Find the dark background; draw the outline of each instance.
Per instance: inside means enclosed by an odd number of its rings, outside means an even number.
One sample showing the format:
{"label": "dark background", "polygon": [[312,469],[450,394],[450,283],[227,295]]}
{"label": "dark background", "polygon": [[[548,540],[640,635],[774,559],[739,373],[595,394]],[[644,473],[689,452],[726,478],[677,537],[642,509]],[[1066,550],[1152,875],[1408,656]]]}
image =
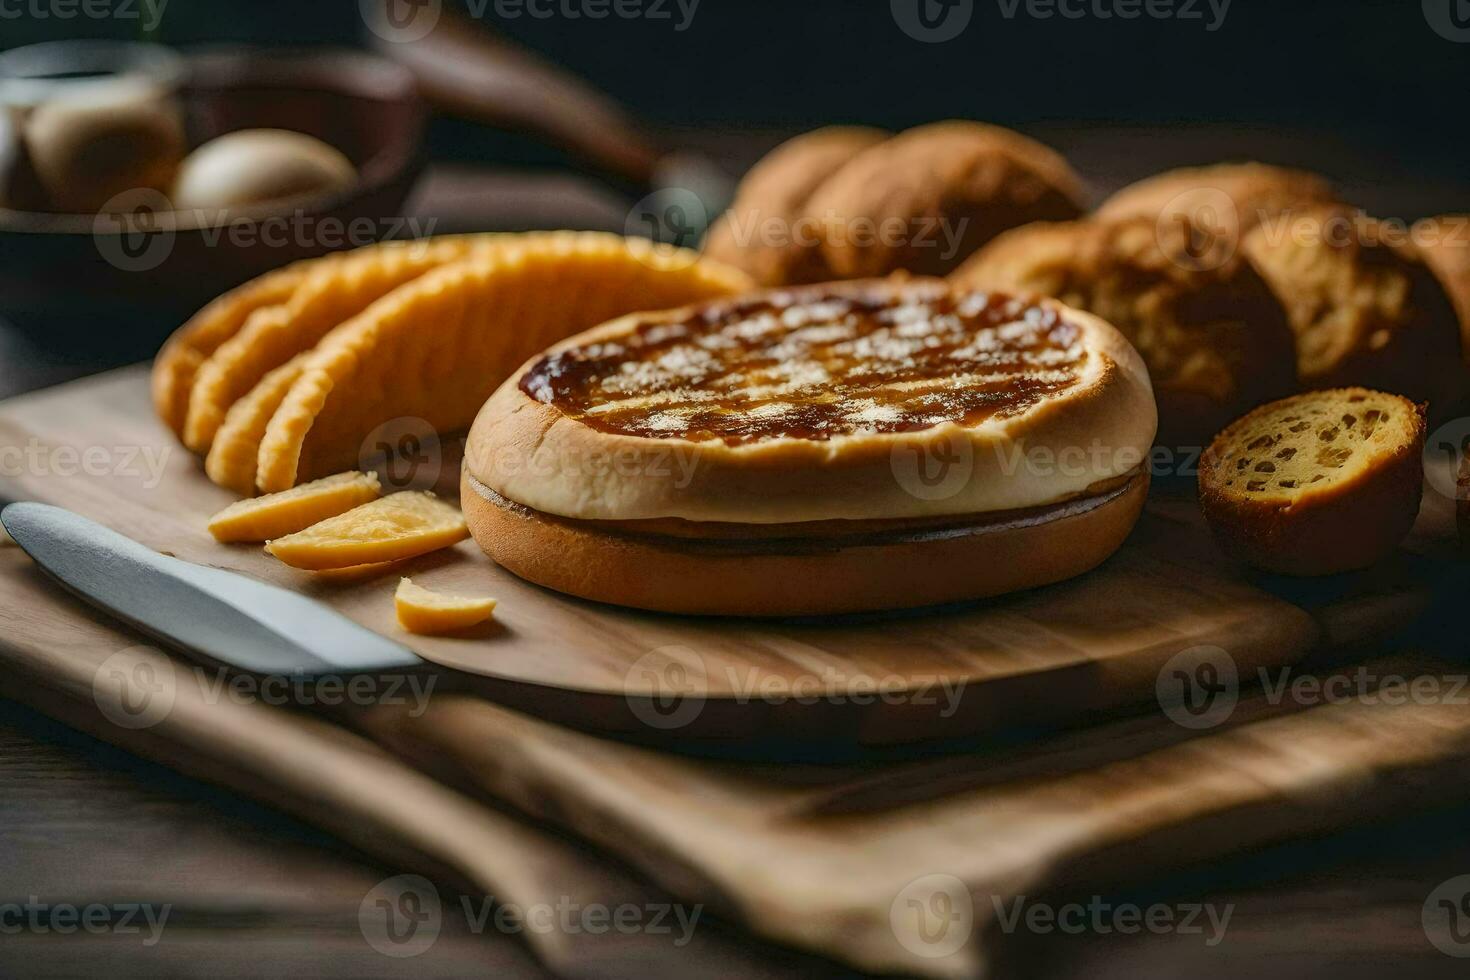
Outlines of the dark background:
{"label": "dark background", "polygon": [[[669,12],[663,19],[501,17],[496,0],[439,0],[591,83],[641,119],[664,147],[693,147],[734,176],[787,135],[830,123],[863,123],[896,129],[944,118],[973,118],[1012,126],[1055,146],[1089,182],[1096,200],[1125,183],[1174,166],[1248,158],[1312,169],[1332,177],[1344,199],[1380,217],[1413,220],[1433,214],[1470,211],[1470,0],[1232,0],[1216,30],[1210,0],[1052,0],[1086,16],[1034,18],[1024,0],[947,0],[971,6],[971,20],[955,40],[925,44],[904,32],[895,13],[932,0],[700,0],[685,30],[676,0],[640,0]],[[430,168],[406,206],[408,213],[433,220],[436,233],[563,226],[622,230],[640,190],[609,182],[541,141],[462,119],[438,117],[431,122],[425,146]],[[369,37],[358,0],[166,0],[160,27],[148,34],[139,19],[27,16],[29,5],[99,2],[141,10],[144,0],[0,0],[0,47],[88,36],[144,39],[172,45],[362,46]],[[38,304],[0,290],[0,397],[150,357],[184,314],[111,306],[80,316],[65,303]],[[1193,8],[1195,19],[1099,17],[1094,10],[1131,2]],[[1466,25],[1459,42],[1434,29],[1433,12]],[[578,0],[532,0],[557,5]]]}
{"label": "dark background", "polygon": [[[575,71],[658,125],[681,128],[798,129],[834,122],[860,122],[895,128],[956,115],[1044,131],[1063,126],[1177,127],[1227,123],[1325,139],[1395,175],[1410,171],[1434,179],[1466,179],[1470,132],[1464,121],[1470,93],[1470,45],[1436,34],[1419,0],[1233,0],[1218,30],[1207,0],[1194,4],[1201,19],[1032,18],[1023,5],[1008,19],[1001,0],[974,0],[970,26],[954,41],[921,44],[900,31],[887,0],[700,0],[688,29],[676,32],[677,5],[667,0],[671,20],[501,18],[490,1],[444,0],[447,4],[484,12],[481,21]],[[153,40],[174,44],[216,41],[273,44],[355,43],[362,35],[356,0],[170,0]],[[557,161],[528,145],[492,139],[470,127],[447,122],[437,125],[430,146],[436,156],[538,163]],[[64,36],[128,35],[128,25],[77,20],[0,20],[0,46]],[[1470,24],[1467,0],[1428,0],[1458,7],[1462,23]],[[1068,0],[1089,10],[1099,0]],[[1293,156],[1289,143],[1274,156]]]}

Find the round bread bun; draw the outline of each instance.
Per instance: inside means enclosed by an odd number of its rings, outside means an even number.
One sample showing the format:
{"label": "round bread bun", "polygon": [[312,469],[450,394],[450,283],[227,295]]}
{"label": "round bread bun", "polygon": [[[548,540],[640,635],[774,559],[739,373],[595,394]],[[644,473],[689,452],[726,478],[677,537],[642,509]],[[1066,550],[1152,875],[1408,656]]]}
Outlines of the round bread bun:
{"label": "round bread bun", "polygon": [[1425,423],[1422,407],[1402,397],[1359,387],[1303,393],[1256,409],[1221,432],[1200,459],[1199,500],[1216,539],[1228,554],[1266,570],[1297,576],[1324,575],[1366,567],[1391,553],[1412,527],[1421,504]]}
{"label": "round bread bun", "polygon": [[709,229],[704,248],[708,255],[743,270],[763,285],[774,286],[882,276],[898,271],[943,276],[1001,231],[1034,221],[1070,219],[1081,214],[1086,196],[1082,181],[1061,156],[1048,147],[1011,130],[975,122],[949,121],[914,128],[895,136],[863,127],[826,127],[792,139],[767,155],[742,181],[733,206]]}
{"label": "round bread bun", "polygon": [[1236,239],[1185,222],[1161,224],[1144,217],[1113,222],[1093,221],[1031,225],[1001,235],[951,276],[955,283],[973,288],[1014,289],[1054,296],[1069,305],[1095,314],[1118,328],[1139,351],[1147,365],[1159,407],[1159,444],[1171,447],[1202,446],[1231,419],[1255,405],[1290,392],[1295,386],[1293,339],[1283,307],[1259,275],[1236,249]]}
{"label": "round bread bun", "polygon": [[1120,545],[1137,516],[1148,482],[1141,469],[1154,434],[1155,414],[1143,362],[1117,331],[1097,318],[1047,299],[958,291],[939,280],[887,280],[828,284],[765,292],[678,310],[627,316],[558,344],[517,371],[482,408],[465,445],[462,504],[473,535],[492,559],[528,580],[583,597],[662,611],[754,615],[799,615],[919,606],[985,596],[1060,580],[1093,567]]}
{"label": "round bread bun", "polygon": [[1298,375],[1307,387],[1364,386],[1400,394],[1443,410],[1465,394],[1467,377],[1462,360],[1458,319],[1445,289],[1402,231],[1347,206],[1320,206],[1294,213],[1284,226],[1259,226],[1245,237],[1242,248],[1285,305],[1296,341]]}
{"label": "round bread bun", "polygon": [[1141,217],[1156,221],[1184,215],[1197,222],[1214,220],[1223,229],[1244,232],[1279,215],[1306,206],[1339,200],[1329,180],[1311,172],[1251,162],[1174,169],[1146,178],[1119,190],[1102,204],[1093,216],[1102,220],[1117,220]]}
{"label": "round bread bun", "polygon": [[[1143,362],[1119,332],[1100,319],[1048,299],[961,291],[938,280],[884,280],[829,284],[761,292],[672,311],[626,316],[557,344],[510,376],[481,408],[467,440],[466,465],[477,479],[507,499],[547,514],[586,520],[681,519],[712,522],[779,524],[832,519],[867,520],[979,514],[1060,503],[1134,470],[1146,457],[1157,422]],[[949,479],[937,490],[913,474],[921,466],[945,469]],[[575,387],[566,400],[558,392],[567,383]]]}
{"label": "round bread bun", "polygon": [[629,607],[679,614],[759,616],[813,616],[910,608],[977,599],[1062,581],[1093,569],[1121,546],[1139,516],[1147,494],[1146,469],[1097,494],[1062,504],[997,514],[970,521],[864,522],[816,522],[821,527],[678,523],[580,521],[545,514],[511,502],[479,482],[466,467],[462,474],[461,505],[474,540],[499,564],[524,579],[566,594]]}
{"label": "round bread bun", "polygon": [[703,244],[704,255],[746,272],[760,285],[812,284],[833,278],[818,250],[797,234],[816,230],[803,223],[805,205],[817,188],[860,152],[887,139],[890,133],[867,127],[830,126],[789,139],[768,154],[742,178],[731,207],[711,225]]}
{"label": "round bread bun", "polygon": [[1041,143],[1005,128],[967,121],[947,121],[917,127],[861,152],[813,193],[805,212],[823,225],[821,252],[836,278],[849,279],[882,276],[901,269],[920,275],[946,275],[999,233],[1031,222],[1068,220],[1082,214],[1086,198],[1083,182],[1060,155]]}

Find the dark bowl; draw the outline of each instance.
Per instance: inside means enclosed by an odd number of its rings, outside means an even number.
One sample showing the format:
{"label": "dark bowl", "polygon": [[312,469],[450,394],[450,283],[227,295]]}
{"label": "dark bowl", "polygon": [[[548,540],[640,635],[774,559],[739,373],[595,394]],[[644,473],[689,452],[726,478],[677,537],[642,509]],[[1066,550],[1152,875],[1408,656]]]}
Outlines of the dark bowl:
{"label": "dark bowl", "polygon": [[414,231],[403,217],[403,204],[423,165],[420,149],[425,113],[411,74],[389,61],[353,51],[231,51],[190,53],[181,93],[192,146],[235,129],[262,127],[291,129],[314,135],[343,152],[356,166],[360,180],[342,193],[218,216],[146,210],[154,206],[140,191],[142,210],[131,217],[57,214],[0,209],[0,314],[29,332],[65,323],[69,331],[90,322],[86,329],[165,332],[216,295],[259,274],[296,260],[389,237],[410,237]]}

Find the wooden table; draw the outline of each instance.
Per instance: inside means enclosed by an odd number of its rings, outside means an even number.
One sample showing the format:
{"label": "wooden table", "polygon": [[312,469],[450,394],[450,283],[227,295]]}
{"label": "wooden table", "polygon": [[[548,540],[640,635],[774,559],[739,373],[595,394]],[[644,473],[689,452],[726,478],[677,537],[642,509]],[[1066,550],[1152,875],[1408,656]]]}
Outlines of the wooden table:
{"label": "wooden table", "polygon": [[[514,936],[473,933],[451,921],[428,954],[404,961],[381,956],[363,940],[356,912],[368,889],[393,872],[315,830],[235,796],[130,756],[0,697],[0,903],[171,903],[170,926],[157,945],[143,946],[139,935],[0,934],[0,977],[293,975],[320,977],[540,976],[544,974]],[[1021,945],[1016,965],[1021,975],[1043,977],[1297,977],[1464,976],[1465,964],[1433,949],[1419,924],[1423,901],[1440,881],[1470,872],[1469,807],[1265,851],[1153,884],[1112,901],[1234,904],[1229,941],[1211,949],[1192,936],[1051,936]],[[1470,189],[1383,185],[1368,158],[1308,137],[1269,133],[1249,135],[1204,131],[1170,136],[1091,131],[1045,133],[1103,190],[1164,166],[1222,156],[1253,155],[1331,167],[1376,212],[1408,216],[1465,206]],[[528,222],[483,204],[514,199],[521,212],[554,215],[547,224],[573,223],[568,206],[590,227],[618,227],[618,210],[603,191],[551,178],[439,170],[416,205],[423,215],[454,213],[456,226],[501,227]],[[77,353],[0,327],[0,394],[12,394],[134,359],[143,352],[119,341]],[[469,215],[464,202],[479,200],[481,212]]]}

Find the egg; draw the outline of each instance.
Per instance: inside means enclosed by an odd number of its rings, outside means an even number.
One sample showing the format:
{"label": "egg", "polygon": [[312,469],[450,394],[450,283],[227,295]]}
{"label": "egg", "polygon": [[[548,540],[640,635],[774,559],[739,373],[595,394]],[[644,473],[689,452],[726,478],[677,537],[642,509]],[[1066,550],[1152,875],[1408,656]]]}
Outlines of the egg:
{"label": "egg", "polygon": [[214,209],[247,206],[336,191],[350,186],[356,179],[356,172],[350,161],[338,150],[307,134],[277,129],[252,129],[229,133],[203,144],[185,159],[173,188],[172,201],[178,209]]}
{"label": "egg", "polygon": [[135,86],[119,86],[114,89],[89,88],[85,96],[62,97],[42,103],[30,112],[24,125],[24,139],[32,171],[53,210],[94,214],[116,195],[139,187],[168,192],[186,148],[182,120],[175,102],[153,90]]}

